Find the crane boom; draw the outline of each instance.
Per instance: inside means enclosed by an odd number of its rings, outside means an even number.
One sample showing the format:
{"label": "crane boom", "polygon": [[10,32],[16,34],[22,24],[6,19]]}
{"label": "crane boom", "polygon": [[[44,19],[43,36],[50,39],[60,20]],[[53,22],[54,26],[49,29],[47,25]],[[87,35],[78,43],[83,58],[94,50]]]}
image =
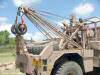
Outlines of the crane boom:
{"label": "crane boom", "polygon": [[[25,14],[32,23],[36,23],[38,27],[40,27],[44,32],[46,34],[51,38],[53,37],[50,35],[54,35],[57,36],[61,38],[64,38],[66,41],[67,44],[70,40],[72,42],[70,43],[76,47],[81,49],[82,47],[76,42],[72,39],[72,35],[71,37],[66,34],[66,35],[62,32],[57,29],[53,24],[46,20],[44,19],[46,18],[44,18],[38,14],[35,10],[32,10],[29,8],[22,6],[20,11],[19,9],[19,12],[21,12]],[[48,34],[50,33],[47,31],[49,31],[53,34]],[[73,34],[75,35],[77,32],[77,31]],[[79,29],[79,28],[78,27],[78,29]],[[64,46],[65,46],[65,45],[64,44]]]}

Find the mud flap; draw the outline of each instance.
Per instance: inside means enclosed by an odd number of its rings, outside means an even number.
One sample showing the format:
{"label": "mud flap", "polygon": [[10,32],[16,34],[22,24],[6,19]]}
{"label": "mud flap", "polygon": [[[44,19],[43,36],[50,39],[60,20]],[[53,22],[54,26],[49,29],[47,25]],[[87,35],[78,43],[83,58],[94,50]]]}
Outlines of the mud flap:
{"label": "mud flap", "polygon": [[30,74],[33,73],[34,67],[32,65],[32,57],[28,56],[30,55],[25,55],[24,54],[20,55],[17,55],[16,62],[16,67],[20,69],[21,72]]}
{"label": "mud flap", "polygon": [[33,73],[35,67],[33,66],[32,65],[32,57],[31,57],[27,55],[28,62],[27,60],[27,62],[26,73],[31,74]]}

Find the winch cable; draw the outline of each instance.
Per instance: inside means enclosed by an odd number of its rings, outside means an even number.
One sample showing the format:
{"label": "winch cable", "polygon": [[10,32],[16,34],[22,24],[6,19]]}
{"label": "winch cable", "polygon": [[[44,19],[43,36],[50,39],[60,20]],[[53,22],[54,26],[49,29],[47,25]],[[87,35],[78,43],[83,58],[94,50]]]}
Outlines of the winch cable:
{"label": "winch cable", "polygon": [[33,17],[28,14],[25,14],[32,23],[36,25],[40,28],[42,29],[40,30],[44,32],[48,35],[45,36],[49,36],[47,37],[52,38],[40,25],[38,25],[37,21],[34,20],[34,18],[31,18]]}
{"label": "winch cable", "polygon": [[[56,28],[58,27],[53,27],[55,26],[51,24],[50,26],[47,21],[46,23],[44,19],[43,21],[44,18],[42,18],[41,21],[45,23],[44,25],[47,26],[48,25],[48,27],[50,30],[54,30],[53,31],[57,36],[57,33],[55,33],[59,31],[56,29],[56,32],[54,28]],[[38,16],[40,15],[36,13],[39,13],[34,10],[29,9],[27,10],[29,10],[28,13],[28,14],[32,14],[30,15],[34,16],[34,14],[40,19],[42,17]],[[59,36],[62,37],[62,36],[63,35]],[[38,15],[36,15],[36,14],[37,14]]]}
{"label": "winch cable", "polygon": [[47,28],[48,26],[48,29],[52,30],[55,35],[57,35],[57,33],[53,30],[51,29],[53,28],[57,28],[52,25],[47,24],[45,21],[44,22],[38,14],[38,17],[35,13],[36,18],[37,16],[39,20],[42,20],[40,21],[44,23]]}
{"label": "winch cable", "polygon": [[[67,41],[70,40],[68,34],[67,37],[63,34],[61,33],[63,32],[58,31],[55,27],[54,28],[52,24],[48,22],[44,19],[42,17],[42,20],[40,16],[39,19],[40,19],[46,23],[47,25],[48,26],[56,32],[62,36],[63,36],[68,39],[66,39]],[[73,42],[72,44],[77,47],[81,48],[83,47],[79,46],[73,39],[72,43]],[[39,15],[38,14],[38,16],[39,16]],[[72,39],[71,38],[71,40],[72,40]]]}
{"label": "winch cable", "polygon": [[57,17],[61,19],[67,19],[69,18],[63,17],[54,13],[49,12],[45,11],[39,11],[39,10],[37,11],[41,13],[40,14],[42,13],[53,16]]}
{"label": "winch cable", "polygon": [[38,13],[36,14],[40,14],[43,13],[49,15],[54,16],[61,19],[70,19],[65,17],[64,17],[60,15],[54,13],[41,10],[35,10],[32,8],[28,10],[30,10],[30,11],[34,12],[34,11]]}
{"label": "winch cable", "polygon": [[[50,31],[46,33],[48,33],[52,36],[52,40],[54,38],[56,38],[56,37],[53,32],[49,30],[48,29],[46,26],[45,29],[47,29],[46,31]],[[46,25],[44,24],[39,21],[42,25]],[[39,24],[39,23],[38,22],[38,24]],[[55,36],[55,37],[54,37],[54,36]]]}
{"label": "winch cable", "polygon": [[77,47],[78,48],[82,49],[82,47],[72,39],[70,39],[70,36],[66,35],[65,35],[55,27],[54,28],[53,24],[46,20],[42,17],[37,14],[36,14],[35,10],[33,13],[32,10],[31,12],[29,8],[27,9],[28,8],[25,9],[24,7],[24,12],[25,10],[24,14],[26,14],[26,13],[31,15],[31,16],[35,16],[31,14],[34,14],[34,12],[35,14],[40,20],[41,18],[41,22],[42,20],[46,25],[47,26],[58,35],[63,38],[66,38],[64,39],[68,42],[71,41],[71,44]]}
{"label": "winch cable", "polygon": [[[39,28],[41,28],[41,31],[44,31],[46,34],[46,32],[42,27],[38,26],[38,23],[32,19],[32,18],[27,15],[27,16],[30,20],[31,22],[32,20],[32,23],[35,23],[33,24]],[[50,34],[49,37],[51,37]],[[33,22],[33,21],[34,21],[35,22]]]}
{"label": "winch cable", "polygon": [[[40,20],[37,20],[39,26],[41,23],[42,27],[43,28],[45,29],[43,25],[45,24],[42,23],[38,21]],[[49,34],[48,32],[45,34]],[[35,17],[35,19],[36,19],[36,18]],[[50,35],[50,36],[51,36],[52,35]],[[53,38],[53,37],[52,36],[52,38]]]}
{"label": "winch cable", "polygon": [[[48,31],[52,30],[49,28],[51,27],[49,27],[45,24],[46,23],[40,20],[42,19],[38,18],[38,15],[37,17],[35,12],[35,14],[31,14],[33,17],[34,15],[34,19],[35,18],[41,23],[44,28],[44,25],[46,29],[47,27],[47,31],[50,30]],[[52,33],[53,35],[54,33],[55,32]],[[52,32],[53,31],[51,31],[51,32]],[[57,33],[55,33],[55,34],[56,34]]]}
{"label": "winch cable", "polygon": [[[68,35],[67,37],[63,34],[61,33],[63,32],[57,31],[59,30],[55,28],[52,24],[48,22],[44,19],[40,17],[39,16],[38,14],[39,19],[41,19],[45,24],[46,22],[47,27],[48,25],[49,27],[50,28],[54,31],[58,33],[59,35],[64,37],[68,39],[66,39],[67,41],[70,40]],[[81,48],[75,41],[71,41],[74,42],[72,44],[77,47]]]}
{"label": "winch cable", "polygon": [[54,37],[55,36],[56,38],[57,34],[53,31],[52,31],[50,27],[49,28],[45,22],[44,22],[39,18],[38,17],[38,16],[34,14],[34,17],[38,19],[37,20],[48,30],[46,31],[50,31],[49,34],[51,31],[51,35]]}

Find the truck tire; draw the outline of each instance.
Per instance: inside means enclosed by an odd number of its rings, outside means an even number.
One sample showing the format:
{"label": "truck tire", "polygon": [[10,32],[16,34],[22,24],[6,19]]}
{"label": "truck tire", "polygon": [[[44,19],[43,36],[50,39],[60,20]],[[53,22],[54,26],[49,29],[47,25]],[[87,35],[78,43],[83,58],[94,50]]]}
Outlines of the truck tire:
{"label": "truck tire", "polygon": [[26,24],[22,24],[20,23],[16,25],[15,29],[17,33],[17,34],[22,35],[23,35],[27,32],[27,28]]}
{"label": "truck tire", "polygon": [[11,30],[12,33],[15,34],[16,34],[15,25],[12,25]]}
{"label": "truck tire", "polygon": [[71,62],[66,62],[63,64],[56,70],[54,75],[83,75],[82,69],[81,68],[76,62],[70,61]]}

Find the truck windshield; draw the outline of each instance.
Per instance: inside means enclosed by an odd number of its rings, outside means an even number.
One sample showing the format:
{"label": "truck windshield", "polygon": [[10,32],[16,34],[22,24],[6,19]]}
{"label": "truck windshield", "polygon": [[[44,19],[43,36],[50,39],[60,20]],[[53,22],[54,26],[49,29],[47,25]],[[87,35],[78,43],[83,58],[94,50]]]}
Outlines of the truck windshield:
{"label": "truck windshield", "polygon": [[46,46],[47,43],[27,43],[26,47],[27,47],[28,52],[33,54],[34,55],[39,55]]}
{"label": "truck windshield", "polygon": [[[28,43],[26,47],[27,47],[28,52],[33,54],[34,55],[39,55],[48,44],[49,43],[51,42],[44,42],[42,43],[35,43],[31,44],[33,43]],[[59,50],[59,45],[58,47],[59,43],[58,41],[53,41],[52,46],[54,51],[57,50]]]}
{"label": "truck windshield", "polygon": [[28,52],[34,54],[35,55],[39,55],[44,48],[44,46],[34,46],[30,47],[27,47]]}

